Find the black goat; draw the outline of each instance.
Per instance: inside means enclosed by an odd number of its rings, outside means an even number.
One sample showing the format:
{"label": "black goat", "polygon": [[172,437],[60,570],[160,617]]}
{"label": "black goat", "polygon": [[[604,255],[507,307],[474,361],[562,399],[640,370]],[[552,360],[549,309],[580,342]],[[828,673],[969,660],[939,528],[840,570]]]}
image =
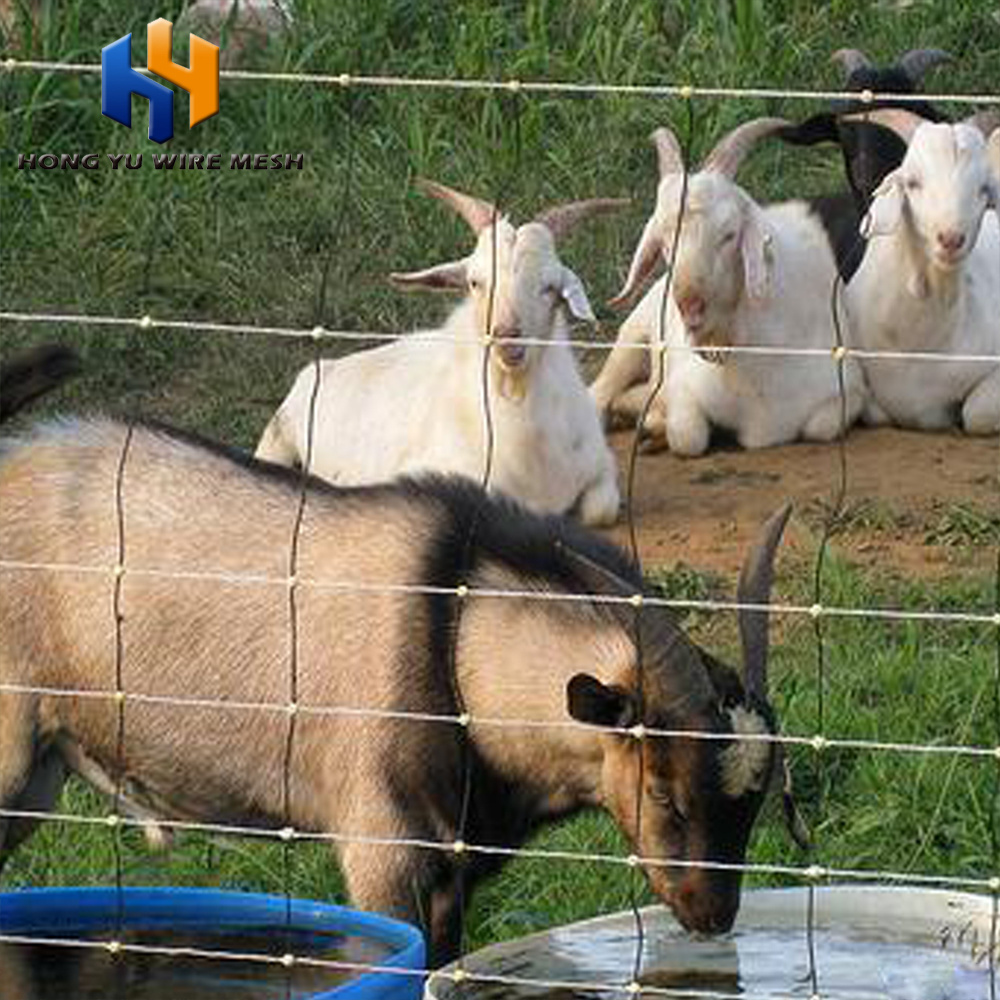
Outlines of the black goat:
{"label": "black goat", "polygon": [[902,99],[899,95],[916,94],[922,77],[933,67],[952,58],[941,49],[915,49],[906,53],[895,63],[886,67],[875,66],[859,49],[840,49],[831,57],[842,66],[845,74],[844,88],[853,92],[892,95],[887,99],[875,98],[869,101],[835,101],[830,111],[819,113],[775,133],[783,140],[793,145],[808,146],[830,141],[840,146],[848,179],[859,214],[863,215],[867,210],[874,192],[883,178],[901,162],[906,152],[906,143],[889,129],[865,121],[845,120],[842,116],[882,107],[902,107],[930,121],[947,121],[947,117],[932,104],[915,96],[913,100]]}

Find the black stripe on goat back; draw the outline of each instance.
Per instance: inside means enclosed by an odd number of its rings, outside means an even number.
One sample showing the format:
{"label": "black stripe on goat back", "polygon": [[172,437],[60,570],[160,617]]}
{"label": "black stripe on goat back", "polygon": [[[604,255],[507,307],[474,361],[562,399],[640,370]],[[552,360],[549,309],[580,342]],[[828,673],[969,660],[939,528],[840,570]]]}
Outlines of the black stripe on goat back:
{"label": "black stripe on goat back", "polygon": [[69,346],[57,343],[39,345],[17,353],[0,366],[0,422],[6,421],[33,400],[57,387],[63,382],[82,372],[82,363],[78,354]]}
{"label": "black stripe on goat back", "polygon": [[[507,496],[487,495],[474,481],[458,476],[432,475],[398,481],[398,487],[408,492],[413,502],[440,504],[443,518],[428,545],[422,581],[429,586],[449,590],[474,581],[478,566],[500,565],[525,582],[525,590],[540,584],[548,591],[579,594],[594,593],[620,595],[644,590],[641,574],[626,552],[564,516],[535,514]],[[440,663],[449,662],[456,618],[456,594],[431,593],[427,596],[432,659]],[[621,604],[604,605],[609,617],[621,618]]]}
{"label": "black stripe on goat back", "polygon": [[535,514],[516,501],[503,495],[487,495],[476,482],[461,476],[430,475],[397,481],[398,487],[408,492],[413,501],[438,503],[447,513],[447,523],[441,525],[428,553],[426,581],[433,586],[451,588],[470,581],[479,566],[490,563],[502,566],[528,581],[544,581],[547,589],[574,593],[639,591],[643,586],[641,574],[626,552],[565,516]]}

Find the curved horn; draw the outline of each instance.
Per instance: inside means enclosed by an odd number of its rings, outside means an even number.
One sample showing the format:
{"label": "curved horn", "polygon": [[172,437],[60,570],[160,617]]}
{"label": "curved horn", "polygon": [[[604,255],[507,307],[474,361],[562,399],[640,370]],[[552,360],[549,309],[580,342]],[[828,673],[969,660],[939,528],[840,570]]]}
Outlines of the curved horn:
{"label": "curved horn", "polygon": [[[773,573],[774,556],[791,512],[791,503],[786,503],[766,521],[754,546],[748,554],[741,573],[737,590],[738,604],[769,605]],[[744,659],[744,683],[748,695],[766,702],[768,644],[768,611],[739,609],[738,616]]]}
{"label": "curved horn", "polygon": [[555,238],[559,239],[579,222],[590,215],[614,210],[629,205],[631,200],[624,198],[598,198],[572,202],[554,206],[538,214],[534,221],[545,225],[552,233]]}
{"label": "curved horn", "polygon": [[730,132],[720,140],[704,160],[700,169],[704,171],[715,171],[732,179],[744,159],[757,141],[783,128],[791,126],[790,122],[784,118],[763,117],[747,121]]}
{"label": "curved horn", "polygon": [[659,217],[654,213],[646,223],[643,233],[634,253],[625,283],[621,290],[608,304],[613,308],[619,308],[627,304],[644,284],[660,261],[663,248],[663,242]]}
{"label": "curved horn", "polygon": [[831,54],[831,61],[839,64],[843,71],[845,82],[857,71],[863,69],[872,69],[873,65],[870,59],[859,49],[847,48],[841,48]]}
{"label": "curved horn", "polygon": [[842,116],[844,121],[863,122],[888,128],[902,138],[905,142],[909,143],[916,129],[927,120],[911,111],[901,108],[876,108],[871,110]]}
{"label": "curved horn", "polygon": [[898,66],[915,85],[919,83],[924,75],[932,68],[944,62],[953,61],[953,57],[945,51],[937,48],[927,48],[907,51],[898,61]]}
{"label": "curved horn", "polygon": [[447,204],[465,220],[477,235],[499,217],[500,213],[494,205],[430,180],[419,177],[416,184],[423,192]]}
{"label": "curved horn", "polygon": [[682,150],[674,132],[666,127],[659,127],[651,134],[650,138],[656,148],[657,154],[659,175],[661,179],[670,174],[682,173],[685,168]]}
{"label": "curved horn", "polygon": [[964,123],[972,126],[978,129],[982,134],[984,139],[989,140],[992,135],[1000,126],[1000,109],[994,108],[986,108],[978,111],[964,120]]}

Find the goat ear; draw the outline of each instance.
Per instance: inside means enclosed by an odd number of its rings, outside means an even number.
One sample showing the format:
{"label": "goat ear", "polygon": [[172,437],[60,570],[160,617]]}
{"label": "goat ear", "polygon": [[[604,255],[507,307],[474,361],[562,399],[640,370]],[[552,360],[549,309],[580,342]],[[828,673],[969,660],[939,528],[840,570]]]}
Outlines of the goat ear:
{"label": "goat ear", "polygon": [[467,266],[465,260],[438,265],[424,270],[404,273],[394,272],[389,275],[390,281],[403,288],[422,288],[440,291],[465,291],[467,287]]}
{"label": "goat ear", "polygon": [[987,159],[994,175],[993,182],[991,186],[992,194],[992,207],[1000,212],[1000,126],[992,132],[987,142]]}
{"label": "goat ear", "polygon": [[636,721],[636,707],[633,698],[622,688],[615,686],[607,686],[591,675],[581,673],[573,676],[567,684],[567,708],[570,715],[576,721],[594,725],[614,727],[627,727],[633,725]]}
{"label": "goat ear", "polygon": [[766,296],[770,282],[771,264],[771,232],[760,211],[755,205],[750,207],[741,235],[741,251],[744,269],[745,288],[751,301],[762,301]]}
{"label": "goat ear", "polygon": [[562,299],[573,316],[577,319],[595,323],[596,319],[581,280],[570,268],[563,266],[560,293]]}
{"label": "goat ear", "polygon": [[661,225],[658,217],[655,213],[646,224],[639,244],[634,254],[625,284],[619,294],[607,303],[615,309],[627,304],[635,295],[648,278],[660,259],[663,249],[663,241],[661,235]]}
{"label": "goat ear", "polygon": [[882,181],[873,194],[869,208],[861,223],[861,234],[867,238],[883,235],[893,232],[899,224],[902,213],[904,197],[901,178],[898,171],[891,171]]}

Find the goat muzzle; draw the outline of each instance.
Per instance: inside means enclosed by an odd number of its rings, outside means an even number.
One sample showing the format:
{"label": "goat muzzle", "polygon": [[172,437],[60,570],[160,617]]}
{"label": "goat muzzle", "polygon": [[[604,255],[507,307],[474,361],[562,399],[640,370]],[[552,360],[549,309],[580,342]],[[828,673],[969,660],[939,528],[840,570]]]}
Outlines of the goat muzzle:
{"label": "goat muzzle", "polygon": [[497,327],[492,331],[493,348],[502,367],[509,372],[520,371],[526,365],[528,353],[527,345],[522,341],[520,329],[512,327]]}
{"label": "goat muzzle", "polygon": [[939,231],[936,237],[935,256],[938,263],[945,267],[956,267],[962,262],[967,254],[966,247],[967,242],[965,233],[957,230]]}
{"label": "goat muzzle", "polygon": [[683,877],[677,885],[669,901],[673,913],[684,928],[689,931],[709,935],[726,933],[731,929],[738,913],[740,897],[740,877],[729,874],[692,871]]}

